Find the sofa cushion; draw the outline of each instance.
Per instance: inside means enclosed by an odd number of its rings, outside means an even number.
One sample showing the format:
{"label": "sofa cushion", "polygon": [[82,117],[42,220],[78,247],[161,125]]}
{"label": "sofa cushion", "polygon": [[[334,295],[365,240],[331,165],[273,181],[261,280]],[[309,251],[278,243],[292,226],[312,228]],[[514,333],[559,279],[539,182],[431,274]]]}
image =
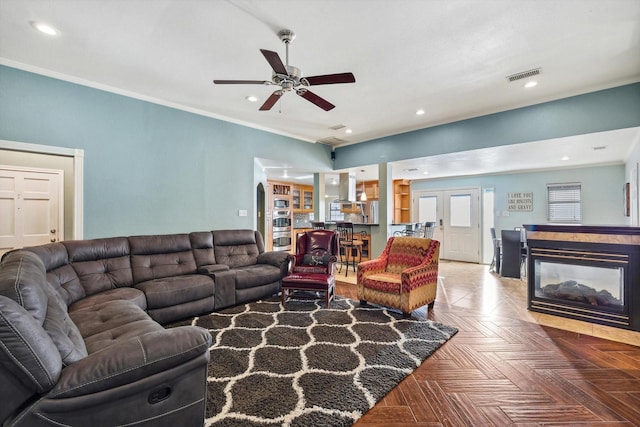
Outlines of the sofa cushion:
{"label": "sofa cushion", "polygon": [[133,279],[135,284],[155,279],[196,273],[196,265],[188,234],[176,234],[174,235],[142,236],[128,237],[131,251],[131,262],[133,274]]}
{"label": "sofa cushion", "polygon": [[0,295],[6,296],[22,306],[30,314],[42,325],[46,315],[47,297],[44,291],[43,286],[46,282],[44,265],[38,256],[31,252],[19,251],[16,251],[6,254],[2,261],[2,268],[0,271]]}
{"label": "sofa cushion", "polygon": [[66,248],[63,244],[58,242],[34,247],[25,248],[25,250],[36,254],[42,261],[45,267],[47,281],[56,291],[60,295],[67,306],[84,297],[86,294],[75,272],[68,261],[68,256]]}
{"label": "sofa cushion", "polygon": [[[66,304],[61,297],[45,280],[44,264],[36,254],[26,251],[16,251],[7,255],[2,263],[2,272],[0,276],[0,293],[10,298],[25,308],[50,336],[57,348],[64,364],[68,365],[86,356],[87,352],[81,336],[76,326],[68,317]],[[10,277],[13,276],[13,284]]]}
{"label": "sofa cushion", "polygon": [[0,360],[5,369],[15,374],[26,387],[38,393],[44,393],[53,388],[59,377],[62,369],[62,360],[52,340],[33,316],[17,303],[8,297],[0,296],[0,335],[1,339],[0,354]]}
{"label": "sofa cushion", "polygon": [[213,236],[215,260],[219,264],[225,264],[232,268],[247,266],[256,264],[260,252],[258,242],[256,239],[256,232],[252,230],[219,230],[212,232]]}
{"label": "sofa cushion", "polygon": [[202,266],[216,264],[213,248],[213,236],[211,232],[191,232],[189,237],[196,264],[198,268]]}
{"label": "sofa cushion", "polygon": [[430,245],[432,239],[405,237],[396,237],[392,242],[389,250],[386,271],[391,273],[400,274],[405,269],[419,265],[427,259],[429,251],[434,250]]}
{"label": "sofa cushion", "polygon": [[196,274],[151,280],[137,284],[136,288],[144,292],[147,302],[147,307],[149,310],[164,307],[172,306],[193,301],[212,296],[214,295],[214,281],[208,276]]}
{"label": "sofa cushion", "polygon": [[258,264],[253,266],[241,267],[234,269],[236,273],[236,289],[242,289],[256,287],[277,282],[279,282],[282,276],[280,271],[281,270],[273,266],[264,264]]}
{"label": "sofa cushion", "polygon": [[47,313],[44,321],[43,326],[56,345],[65,365],[69,365],[87,356],[87,350],[83,339],[76,325],[70,318],[67,312],[67,307],[64,303],[61,298],[50,286],[46,286],[45,291],[48,297],[47,306]]}
{"label": "sofa cushion", "polygon": [[385,272],[372,274],[362,279],[362,286],[368,289],[372,289],[384,292],[391,293],[400,294],[402,287],[401,278],[401,274]]}
{"label": "sofa cushion", "polygon": [[129,252],[128,238],[118,237],[116,238],[97,239],[82,241],[67,241],[62,243],[67,249],[69,260],[88,296],[111,289],[121,287],[129,287],[133,285],[133,280]]}
{"label": "sofa cushion", "polygon": [[86,297],[69,306],[68,311],[73,312],[78,310],[91,309],[95,306],[109,301],[120,300],[125,300],[133,302],[143,310],[147,310],[147,303],[145,295],[141,290],[134,288],[115,288]]}
{"label": "sofa cushion", "polygon": [[79,331],[84,339],[89,354],[90,354],[115,344],[119,341],[140,335],[144,333],[164,329],[160,325],[151,319],[148,314],[131,301],[117,300],[95,305],[91,310],[82,310],[71,312],[70,316],[79,327]]}

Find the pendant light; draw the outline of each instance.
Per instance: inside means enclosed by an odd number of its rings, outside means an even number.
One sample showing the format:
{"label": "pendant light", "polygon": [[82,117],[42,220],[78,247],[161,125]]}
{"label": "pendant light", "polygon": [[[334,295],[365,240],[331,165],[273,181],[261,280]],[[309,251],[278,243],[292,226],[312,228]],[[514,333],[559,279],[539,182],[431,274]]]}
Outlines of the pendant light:
{"label": "pendant light", "polygon": [[359,200],[363,202],[368,200],[367,199],[365,188],[365,183],[363,179],[363,181],[362,190],[360,198],[361,199]]}

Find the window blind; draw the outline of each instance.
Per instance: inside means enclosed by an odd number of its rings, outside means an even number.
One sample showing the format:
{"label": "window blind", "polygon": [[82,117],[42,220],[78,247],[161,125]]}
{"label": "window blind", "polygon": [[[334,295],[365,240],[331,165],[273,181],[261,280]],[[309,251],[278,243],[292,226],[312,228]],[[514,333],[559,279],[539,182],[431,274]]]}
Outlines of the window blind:
{"label": "window blind", "polygon": [[581,222],[581,184],[577,183],[566,183],[564,184],[548,184],[547,189],[548,213],[547,217],[550,222]]}

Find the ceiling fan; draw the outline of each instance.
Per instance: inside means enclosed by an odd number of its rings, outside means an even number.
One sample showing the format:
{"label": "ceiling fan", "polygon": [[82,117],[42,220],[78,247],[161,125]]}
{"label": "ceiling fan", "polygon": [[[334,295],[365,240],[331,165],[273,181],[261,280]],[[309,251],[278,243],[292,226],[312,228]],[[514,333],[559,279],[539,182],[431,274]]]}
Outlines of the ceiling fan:
{"label": "ceiling fan", "polygon": [[273,71],[272,81],[254,80],[213,80],[213,84],[251,84],[274,85],[280,86],[280,88],[273,92],[259,109],[261,111],[269,111],[285,92],[294,91],[300,96],[326,111],[332,110],[335,106],[323,98],[308,90],[308,86],[345,83],[355,83],[355,76],[351,73],[343,73],[303,77],[300,69],[289,65],[289,44],[295,39],[295,32],[286,29],[279,31],[278,36],[286,47],[286,66],[281,60],[277,52],[261,49],[260,50],[271,67]]}

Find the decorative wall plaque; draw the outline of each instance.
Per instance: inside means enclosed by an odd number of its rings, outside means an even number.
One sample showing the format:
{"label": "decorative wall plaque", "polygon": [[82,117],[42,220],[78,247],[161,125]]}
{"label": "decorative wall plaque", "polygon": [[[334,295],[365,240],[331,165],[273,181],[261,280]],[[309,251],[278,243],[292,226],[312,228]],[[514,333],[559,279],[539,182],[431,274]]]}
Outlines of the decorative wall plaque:
{"label": "decorative wall plaque", "polygon": [[533,192],[511,192],[507,194],[507,209],[510,211],[520,211],[518,212],[533,211]]}

